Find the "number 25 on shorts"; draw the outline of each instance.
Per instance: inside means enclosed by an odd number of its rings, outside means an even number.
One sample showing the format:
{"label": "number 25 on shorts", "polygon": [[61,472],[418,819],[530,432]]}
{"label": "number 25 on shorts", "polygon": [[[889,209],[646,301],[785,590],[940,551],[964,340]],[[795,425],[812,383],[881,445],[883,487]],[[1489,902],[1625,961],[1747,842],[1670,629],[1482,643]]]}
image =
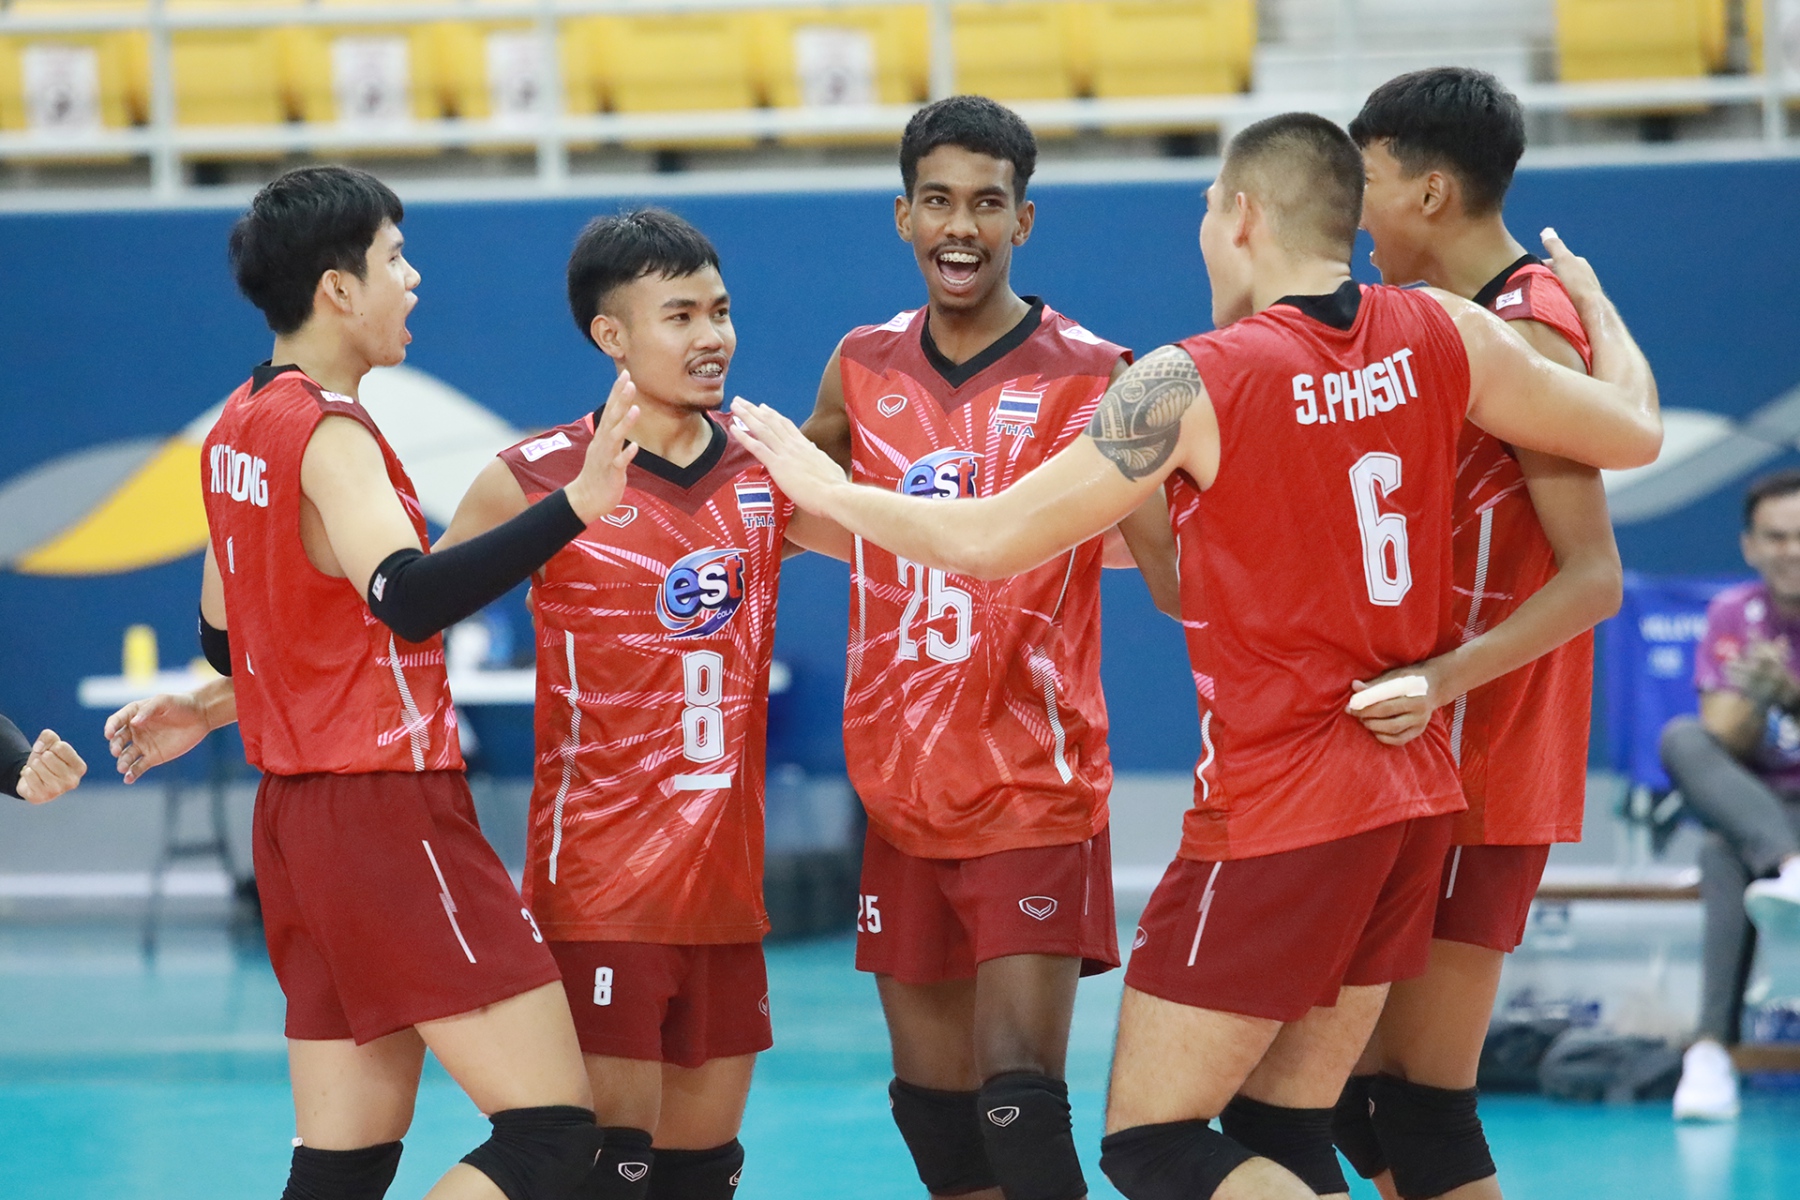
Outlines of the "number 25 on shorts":
{"label": "number 25 on shorts", "polygon": [[857,928],[859,933],[880,934],[882,927],[880,914],[877,907],[878,895],[860,895]]}

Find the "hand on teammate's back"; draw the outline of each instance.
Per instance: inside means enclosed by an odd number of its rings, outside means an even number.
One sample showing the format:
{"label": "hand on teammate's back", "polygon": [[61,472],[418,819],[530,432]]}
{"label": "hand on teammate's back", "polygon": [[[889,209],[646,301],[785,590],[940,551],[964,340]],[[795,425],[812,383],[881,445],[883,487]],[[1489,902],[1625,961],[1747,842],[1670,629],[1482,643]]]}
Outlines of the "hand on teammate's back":
{"label": "hand on teammate's back", "polygon": [[737,398],[731,408],[733,434],[771,473],[782,492],[801,509],[820,515],[830,515],[826,510],[830,490],[846,481],[844,469],[810,441],[791,420],[772,408]]}
{"label": "hand on teammate's back", "polygon": [[1548,262],[1579,312],[1591,305],[1605,299],[1605,294],[1596,273],[1588,260],[1571,252],[1553,228],[1546,227],[1541,234],[1543,244],[1549,256]]}
{"label": "hand on teammate's back", "polygon": [[638,415],[637,393],[628,371],[620,371],[611,391],[588,448],[581,473],[563,489],[571,507],[584,524],[591,524],[614,509],[619,503],[625,487],[628,466],[638,447],[626,441],[626,434]]}
{"label": "hand on teammate's back", "polygon": [[41,732],[33,745],[30,756],[21,772],[17,789],[19,797],[34,805],[46,803],[74,789],[87,771],[86,764],[72,745],[62,739],[53,731],[47,729]]}
{"label": "hand on teammate's back", "polygon": [[107,719],[104,728],[117,769],[127,784],[134,783],[150,769],[179,757],[203,740],[210,729],[202,704],[192,695],[161,694],[123,706]]}
{"label": "hand on teammate's back", "polygon": [[1372,680],[1352,682],[1353,693],[1402,676],[1419,676],[1427,679],[1428,689],[1424,696],[1400,696],[1377,702],[1353,713],[1377,740],[1388,746],[1402,746],[1414,739],[1425,729],[1434,710],[1447,701],[1443,693],[1444,681],[1432,661],[1394,669]]}

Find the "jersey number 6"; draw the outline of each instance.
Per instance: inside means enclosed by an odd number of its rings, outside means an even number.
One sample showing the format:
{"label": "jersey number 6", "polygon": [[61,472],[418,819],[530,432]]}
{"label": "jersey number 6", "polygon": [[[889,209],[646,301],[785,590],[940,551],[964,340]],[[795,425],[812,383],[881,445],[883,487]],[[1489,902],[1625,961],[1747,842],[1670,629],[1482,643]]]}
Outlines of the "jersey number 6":
{"label": "jersey number 6", "polygon": [[1374,605],[1390,607],[1399,605],[1412,586],[1408,551],[1406,520],[1404,514],[1381,511],[1380,502],[1400,487],[1402,482],[1402,465],[1398,455],[1382,452],[1370,452],[1361,457],[1349,470],[1364,562],[1365,579],[1370,600]]}
{"label": "jersey number 6", "polygon": [[[919,658],[918,642],[913,632],[913,625],[922,607],[926,609],[925,652],[932,660],[943,663],[961,662],[969,658],[972,629],[972,599],[969,593],[948,584],[945,572],[903,559],[897,559],[901,585],[910,587],[911,594],[899,622],[897,652],[899,658],[915,661]],[[953,619],[953,635],[946,639],[940,630],[929,625],[947,615]]]}

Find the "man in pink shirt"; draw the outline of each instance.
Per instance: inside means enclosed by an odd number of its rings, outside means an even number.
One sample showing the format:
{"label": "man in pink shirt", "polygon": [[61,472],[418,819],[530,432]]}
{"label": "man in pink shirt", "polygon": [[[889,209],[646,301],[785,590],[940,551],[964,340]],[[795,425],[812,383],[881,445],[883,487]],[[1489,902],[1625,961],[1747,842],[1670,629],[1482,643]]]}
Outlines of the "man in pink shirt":
{"label": "man in pink shirt", "polygon": [[1789,938],[1800,934],[1800,470],[1785,470],[1755,481],[1746,495],[1742,553],[1761,578],[1720,592],[1708,609],[1706,633],[1696,655],[1695,684],[1700,693],[1699,717],[1675,719],[1664,731],[1660,750],[1667,770],[1709,832],[1701,856],[1704,910],[1703,993],[1699,1038],[1687,1053],[1673,1108],[1678,1119],[1729,1120],[1738,1114],[1737,1086],[1726,1047],[1737,1042],[1743,993],[1758,933]]}

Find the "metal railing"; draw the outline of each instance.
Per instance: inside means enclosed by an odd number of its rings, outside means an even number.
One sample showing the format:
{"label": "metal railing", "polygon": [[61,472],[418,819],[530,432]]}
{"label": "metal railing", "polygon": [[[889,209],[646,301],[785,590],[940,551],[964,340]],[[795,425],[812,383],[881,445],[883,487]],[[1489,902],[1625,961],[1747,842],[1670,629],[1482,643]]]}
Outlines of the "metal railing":
{"label": "metal railing", "polygon": [[[584,16],[645,16],[684,12],[819,8],[821,0],[467,0],[383,5],[172,9],[167,0],[150,0],[144,10],[30,15],[0,11],[0,37],[141,30],[148,32],[150,77],[148,123],[56,137],[37,131],[0,133],[0,160],[78,160],[131,155],[149,159],[152,193],[172,200],[183,192],[183,160],[233,155],[535,146],[537,183],[552,193],[568,183],[571,145],[899,134],[916,107],[911,104],[867,104],[657,113],[568,113],[558,53],[559,23]],[[415,119],[392,123],[312,122],[222,126],[177,123],[172,36],[183,31],[305,26],[393,26],[449,21],[491,26],[529,21],[539,41],[538,111],[526,125],[518,119]],[[1235,128],[1277,112],[1307,109],[1346,120],[1362,102],[1349,68],[1359,49],[1355,4],[1340,0],[1341,24],[1335,52],[1344,60],[1324,87],[1236,94],[1009,102],[1035,127],[1048,130]],[[1615,114],[1753,106],[1761,108],[1761,140],[1771,148],[1788,145],[1786,108],[1800,99],[1800,76],[1773,54],[1774,68],[1762,74],[1601,83],[1534,83],[1516,89],[1527,112]],[[929,94],[949,95],[955,86],[952,0],[924,0],[929,16]],[[916,6],[921,0],[852,0],[851,7]],[[1780,46],[1771,21],[1770,45]]]}

